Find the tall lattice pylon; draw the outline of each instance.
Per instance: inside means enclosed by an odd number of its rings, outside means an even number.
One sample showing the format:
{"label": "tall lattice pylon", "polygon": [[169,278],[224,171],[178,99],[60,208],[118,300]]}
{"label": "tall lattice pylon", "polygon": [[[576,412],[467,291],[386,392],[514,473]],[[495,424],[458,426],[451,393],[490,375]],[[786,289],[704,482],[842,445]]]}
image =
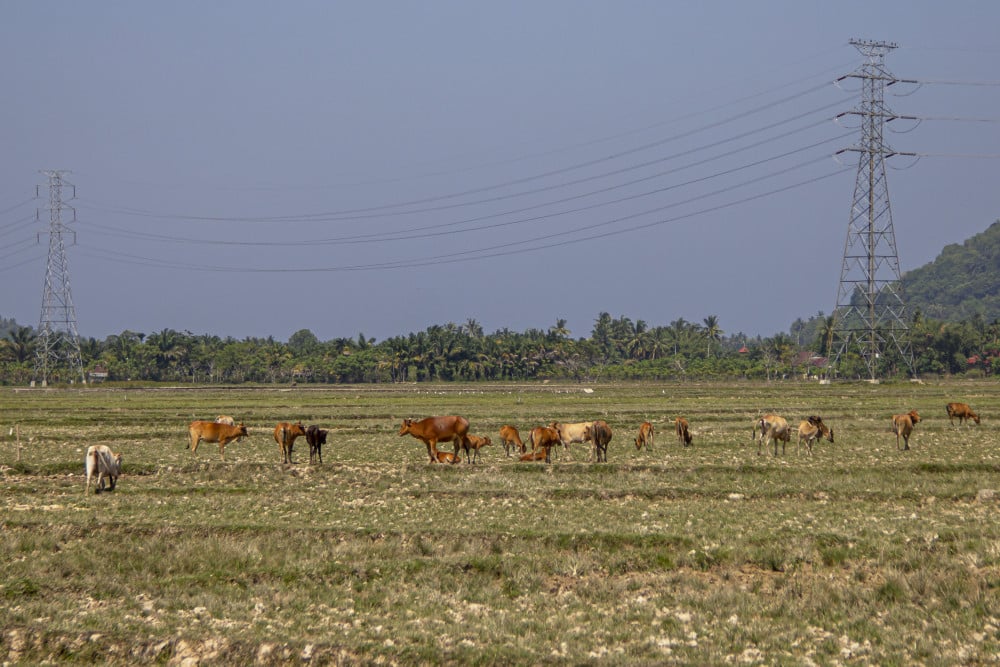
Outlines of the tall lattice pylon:
{"label": "tall lattice pylon", "polygon": [[[49,247],[36,352],[34,377],[43,387],[54,381],[86,381],[82,367],[81,352],[75,310],[72,302],[68,264],[66,256],[64,236],[75,235],[67,226],[67,222],[75,222],[75,209],[65,203],[63,188],[71,188],[73,193],[69,199],[75,198],[75,187],[64,179],[65,171],[42,171],[48,177]],[[40,219],[42,208],[37,212]]]}
{"label": "tall lattice pylon", "polygon": [[886,85],[898,82],[884,67],[884,56],[897,45],[891,43],[862,40],[850,40],[866,59],[858,71],[843,78],[856,77],[862,82],[862,97],[860,106],[849,114],[861,118],[861,144],[840,152],[854,151],[860,155],[835,310],[831,351],[835,353],[833,367],[839,371],[848,354],[857,351],[871,380],[896,372],[905,366],[913,375],[913,362],[905,316],[905,308],[884,161],[894,155],[913,155],[894,151],[885,144],[883,133],[885,123],[895,117],[883,102]]}

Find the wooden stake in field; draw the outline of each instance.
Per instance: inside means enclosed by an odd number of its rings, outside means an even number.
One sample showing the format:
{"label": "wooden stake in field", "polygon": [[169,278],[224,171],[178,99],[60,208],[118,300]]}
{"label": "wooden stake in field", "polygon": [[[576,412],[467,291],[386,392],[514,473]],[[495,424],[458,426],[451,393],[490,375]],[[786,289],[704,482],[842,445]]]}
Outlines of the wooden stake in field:
{"label": "wooden stake in field", "polygon": [[19,425],[16,425],[10,428],[9,435],[14,435],[16,432],[16,461],[19,462],[21,461],[21,447]]}

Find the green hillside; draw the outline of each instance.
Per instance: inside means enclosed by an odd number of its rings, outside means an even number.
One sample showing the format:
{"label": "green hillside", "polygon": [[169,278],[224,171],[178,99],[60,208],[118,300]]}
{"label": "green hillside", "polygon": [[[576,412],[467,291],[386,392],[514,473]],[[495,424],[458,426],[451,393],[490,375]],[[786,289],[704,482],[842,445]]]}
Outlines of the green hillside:
{"label": "green hillside", "polygon": [[934,261],[906,273],[902,278],[906,300],[911,313],[919,308],[926,317],[953,322],[967,319],[977,314],[981,315],[987,322],[1000,319],[1000,220],[986,230],[960,244],[947,245]]}

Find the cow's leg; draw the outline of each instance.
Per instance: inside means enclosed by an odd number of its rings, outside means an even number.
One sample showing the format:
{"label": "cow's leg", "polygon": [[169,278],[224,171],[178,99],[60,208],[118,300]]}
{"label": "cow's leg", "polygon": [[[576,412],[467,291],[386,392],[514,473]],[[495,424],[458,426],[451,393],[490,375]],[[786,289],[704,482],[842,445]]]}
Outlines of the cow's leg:
{"label": "cow's leg", "polygon": [[437,451],[436,448],[436,441],[427,440],[425,443],[427,448],[427,452],[431,463],[435,463],[437,459],[436,458]]}

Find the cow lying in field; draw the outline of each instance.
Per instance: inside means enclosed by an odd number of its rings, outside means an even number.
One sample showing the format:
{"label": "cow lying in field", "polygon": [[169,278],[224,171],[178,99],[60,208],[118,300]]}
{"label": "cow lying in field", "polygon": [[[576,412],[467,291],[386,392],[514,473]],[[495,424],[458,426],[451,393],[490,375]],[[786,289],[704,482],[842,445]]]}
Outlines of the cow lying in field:
{"label": "cow lying in field", "polygon": [[798,430],[798,436],[796,452],[798,454],[802,441],[805,440],[808,452],[811,455],[813,442],[825,436],[833,444],[834,438],[833,430],[827,427],[820,416],[811,416],[801,421]]}
{"label": "cow lying in field", "polygon": [[946,411],[948,415],[950,423],[954,426],[954,419],[957,417],[961,426],[967,420],[973,420],[978,426],[980,423],[980,416],[974,412],[968,404],[957,402],[951,402],[946,405]]}
{"label": "cow lying in field", "polygon": [[654,431],[653,426],[649,421],[643,421],[639,428],[638,436],[635,439],[635,446],[637,450],[641,450],[645,445],[648,450],[652,448]]}
{"label": "cow lying in field", "polygon": [[421,441],[426,445],[428,455],[431,463],[436,462],[437,444],[443,442],[455,442],[454,452],[457,457],[468,432],[469,422],[463,417],[453,415],[430,417],[417,421],[410,419],[404,419],[398,434],[400,436],[409,434]]}
{"label": "cow lying in field", "polygon": [[684,447],[691,446],[693,439],[689,430],[689,424],[685,417],[677,417],[675,420],[675,429],[678,440]]}
{"label": "cow lying in field", "polygon": [[505,425],[500,428],[499,432],[503,446],[504,446],[506,455],[510,457],[510,452],[512,447],[516,447],[519,452],[524,454],[526,447],[521,438],[517,429],[510,425]]}
{"label": "cow lying in field", "polygon": [[122,454],[112,452],[110,448],[105,445],[94,445],[89,447],[85,456],[85,465],[86,479],[85,494],[89,492],[89,487],[92,479],[96,476],[95,493],[100,494],[105,488],[105,480],[109,485],[108,491],[114,491],[117,480],[121,473],[122,459]]}
{"label": "cow lying in field", "polygon": [[435,450],[435,462],[453,464],[460,462],[460,457],[453,452],[439,451]]}
{"label": "cow lying in field", "polygon": [[276,442],[279,446],[281,450],[283,464],[293,464],[292,455],[294,442],[297,437],[306,435],[305,429],[300,422],[294,424],[287,422],[279,422],[274,428],[273,435]]}
{"label": "cow lying in field", "polygon": [[228,425],[233,426],[236,424],[235,420],[232,416],[226,415],[220,415],[215,418],[215,423],[225,424]]}
{"label": "cow lying in field", "polygon": [[306,428],[305,435],[310,451],[310,455],[309,460],[312,465],[318,459],[318,463],[322,463],[322,445],[326,444],[327,438],[328,430],[322,429],[315,425],[311,425]]}
{"label": "cow lying in field", "polygon": [[545,447],[544,449],[525,453],[520,456],[519,460],[523,462],[549,461],[549,448]]}
{"label": "cow lying in field", "polygon": [[892,415],[892,429],[897,439],[897,450],[900,450],[900,438],[903,439],[903,450],[909,450],[908,441],[914,427],[921,419],[916,410],[911,410],[909,413],[896,415]]}
{"label": "cow lying in field", "polygon": [[193,455],[197,450],[200,441],[219,443],[220,457],[224,461],[225,445],[234,440],[239,440],[249,435],[245,426],[241,423],[237,425],[231,425],[206,421],[192,421],[189,426],[189,442],[186,447],[192,450]]}

